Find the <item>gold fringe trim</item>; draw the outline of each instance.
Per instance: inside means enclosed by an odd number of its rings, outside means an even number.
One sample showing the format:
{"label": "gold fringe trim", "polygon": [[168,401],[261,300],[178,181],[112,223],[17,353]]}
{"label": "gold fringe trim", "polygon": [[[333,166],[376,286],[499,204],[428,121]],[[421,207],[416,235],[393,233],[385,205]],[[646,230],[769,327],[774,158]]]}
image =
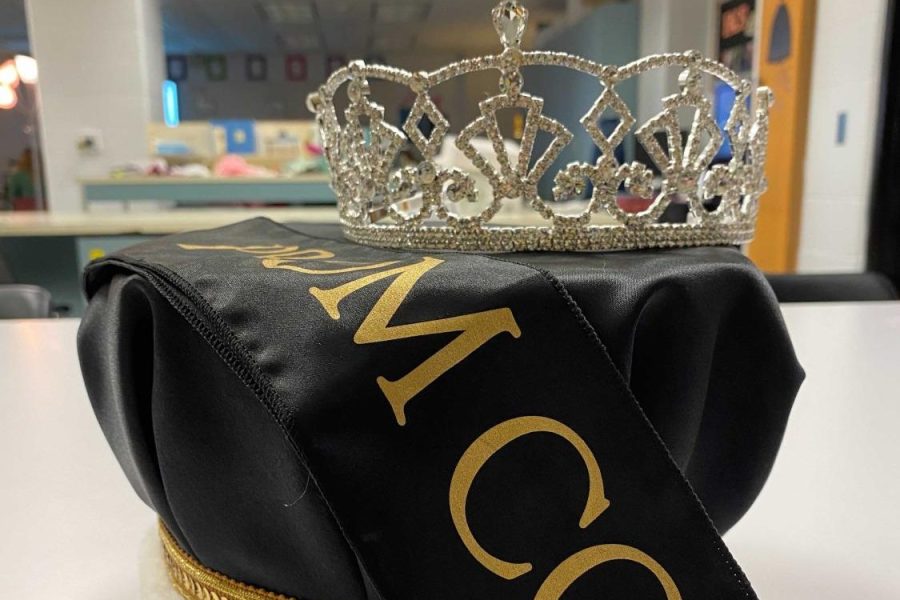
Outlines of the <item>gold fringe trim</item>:
{"label": "gold fringe trim", "polygon": [[206,568],[182,548],[160,520],[159,532],[163,547],[165,560],[170,578],[176,591],[187,600],[295,600],[286,596],[276,594],[235,581],[226,576]]}

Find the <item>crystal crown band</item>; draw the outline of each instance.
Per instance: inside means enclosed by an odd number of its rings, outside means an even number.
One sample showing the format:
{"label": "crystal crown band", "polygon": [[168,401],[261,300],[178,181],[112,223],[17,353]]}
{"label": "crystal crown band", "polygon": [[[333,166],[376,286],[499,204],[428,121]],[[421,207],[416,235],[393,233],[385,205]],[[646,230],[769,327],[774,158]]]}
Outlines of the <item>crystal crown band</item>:
{"label": "crystal crown band", "polygon": [[[565,53],[521,50],[529,13],[519,1],[506,0],[493,9],[493,20],[504,48],[502,53],[459,61],[432,72],[413,72],[356,61],[334,73],[306,102],[316,115],[346,237],[360,243],[386,247],[497,252],[527,250],[584,251],[712,245],[740,245],[753,239],[760,195],[766,190],[764,171],[771,92],[766,88],[757,89],[724,66],[695,52],[648,56],[621,67],[603,65]],[[561,67],[594,77],[601,87],[596,100],[580,122],[596,146],[596,162],[572,162],[554,174],[551,200],[540,197],[539,183],[575,135],[566,127],[543,112],[544,99],[524,92],[523,67]],[[445,167],[436,160],[452,127],[432,98],[432,89],[455,78],[492,69],[500,74],[499,93],[479,102],[479,116],[462,128],[454,143],[474,168]],[[647,163],[619,161],[616,154],[637,122],[618,92],[619,85],[644,73],[672,67],[680,68],[679,92],[662,99],[663,110],[635,130],[635,137],[659,172],[658,178]],[[385,121],[385,108],[373,99],[370,82],[378,80],[406,86],[416,99],[401,130]],[[705,79],[724,82],[734,90],[735,102],[722,132],[715,120]],[[531,226],[496,225],[505,202],[526,202],[542,224]],[[523,114],[518,152],[512,151],[499,126],[498,112],[510,109]],[[688,215],[685,223],[659,223],[664,211],[676,197],[688,203]],[[581,198],[590,185],[593,192],[574,215],[556,209],[566,200]],[[638,210],[626,210],[619,203],[619,192],[647,200]],[[727,135],[733,155],[729,162],[712,165]],[[552,139],[542,153],[535,152],[539,132]],[[603,129],[599,120],[612,113],[615,127]],[[415,151],[404,165],[401,152],[410,142]],[[687,136],[683,134],[680,113],[691,118]],[[346,99],[337,94],[346,87]]]}

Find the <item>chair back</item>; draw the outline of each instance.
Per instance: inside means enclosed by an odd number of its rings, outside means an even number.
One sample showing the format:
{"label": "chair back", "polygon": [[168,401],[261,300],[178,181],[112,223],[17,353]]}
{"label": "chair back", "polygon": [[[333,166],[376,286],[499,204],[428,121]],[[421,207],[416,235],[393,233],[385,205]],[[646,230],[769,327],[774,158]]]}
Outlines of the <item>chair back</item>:
{"label": "chair back", "polygon": [[0,286],[0,319],[30,319],[49,318],[51,314],[51,294],[43,288],[37,286],[21,284],[6,284]]}
{"label": "chair back", "polygon": [[5,261],[4,257],[0,253],[0,284],[4,284],[13,283],[14,281],[11,271]]}
{"label": "chair back", "polygon": [[898,294],[896,289],[888,278],[878,273],[869,272],[856,274],[830,274],[768,275],[767,278],[775,293],[780,303],[887,301],[898,300]]}

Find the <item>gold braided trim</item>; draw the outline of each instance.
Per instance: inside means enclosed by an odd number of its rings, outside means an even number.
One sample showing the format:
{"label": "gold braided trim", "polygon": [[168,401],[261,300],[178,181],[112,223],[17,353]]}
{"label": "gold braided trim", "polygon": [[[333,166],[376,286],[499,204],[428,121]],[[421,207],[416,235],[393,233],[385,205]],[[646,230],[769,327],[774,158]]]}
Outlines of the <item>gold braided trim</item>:
{"label": "gold braided trim", "polygon": [[168,572],[175,589],[185,600],[295,600],[286,596],[273,593],[238,582],[226,576],[206,568],[182,548],[160,520],[159,531]]}

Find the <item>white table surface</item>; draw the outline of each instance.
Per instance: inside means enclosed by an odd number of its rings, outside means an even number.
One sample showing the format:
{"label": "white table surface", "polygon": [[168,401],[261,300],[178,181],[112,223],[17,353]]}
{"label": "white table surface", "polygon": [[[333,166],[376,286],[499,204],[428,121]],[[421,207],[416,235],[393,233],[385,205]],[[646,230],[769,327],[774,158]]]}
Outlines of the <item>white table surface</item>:
{"label": "white table surface", "polygon": [[[801,391],[775,469],[759,500],[726,540],[763,600],[892,600],[900,598],[900,370],[900,303],[893,304],[799,305],[785,307],[785,316],[808,378]],[[146,572],[156,518],[135,496],[108,448],[93,415],[82,384],[75,351],[76,321],[0,322],[0,597],[19,599],[111,600],[170,597],[167,591],[147,592],[153,585]]]}

